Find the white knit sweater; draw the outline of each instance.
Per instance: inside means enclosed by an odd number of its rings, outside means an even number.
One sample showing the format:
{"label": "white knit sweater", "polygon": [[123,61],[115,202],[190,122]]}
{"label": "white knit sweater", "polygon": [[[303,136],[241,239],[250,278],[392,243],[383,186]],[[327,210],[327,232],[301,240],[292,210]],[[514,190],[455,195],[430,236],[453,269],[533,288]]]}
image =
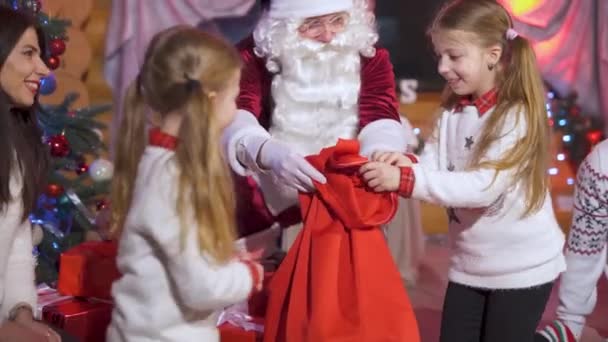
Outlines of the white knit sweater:
{"label": "white knit sweater", "polygon": [[[564,237],[556,220],[549,194],[539,211],[522,218],[525,209],[524,196],[524,183],[514,179],[510,171],[499,172],[493,183],[495,171],[490,169],[467,169],[476,143],[485,122],[494,113],[492,108],[481,117],[474,106],[465,106],[462,112],[444,111],[420,158],[420,163],[414,166],[415,182],[412,197],[448,208],[450,241],[452,252],[449,279],[454,282],[478,288],[499,289],[525,288],[551,282],[566,268],[563,253]],[[523,116],[512,109],[507,115],[502,135],[489,149],[485,159],[497,160],[526,134],[526,124]]]}
{"label": "white knit sweater", "polygon": [[253,288],[253,280],[247,264],[235,261],[220,265],[207,256],[200,253],[196,229],[189,229],[183,249],[181,245],[179,217],[175,209],[177,190],[177,173],[172,151],[157,147],[147,147],[140,162],[133,200],[120,241],[117,263],[122,277],[113,284],[112,292],[115,306],[107,338],[108,342],[184,342],[219,341],[216,310],[246,299]]}
{"label": "white knit sweater", "polygon": [[588,155],[579,168],[577,175],[572,225],[569,234],[566,251],[567,271],[562,275],[559,293],[560,305],[558,309],[558,318],[565,322],[578,339],[581,335],[585,321],[585,316],[591,313],[595,306],[597,298],[596,284],[606,267],[608,234],[608,139],[601,143]]}
{"label": "white knit sweater", "polygon": [[31,225],[29,220],[22,221],[23,206],[21,201],[22,177],[15,172],[10,181],[10,190],[14,199],[0,213],[0,324],[7,319],[10,311],[18,304],[29,304],[34,310],[37,299],[34,271],[35,261],[32,253],[33,245],[32,246]]}

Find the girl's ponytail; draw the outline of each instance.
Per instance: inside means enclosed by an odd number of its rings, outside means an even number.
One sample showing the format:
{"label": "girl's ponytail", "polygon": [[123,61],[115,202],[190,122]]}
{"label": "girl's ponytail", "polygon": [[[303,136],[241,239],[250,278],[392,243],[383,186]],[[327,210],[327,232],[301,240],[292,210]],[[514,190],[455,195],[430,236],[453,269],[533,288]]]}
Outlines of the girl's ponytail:
{"label": "girl's ponytail", "polygon": [[129,87],[124,102],[124,112],[117,139],[114,162],[115,166],[114,175],[112,180],[111,191],[112,224],[111,229],[112,235],[117,236],[120,234],[127,213],[130,207],[133,191],[134,181],[137,173],[138,165],[146,145],[146,134],[145,129],[146,125],[145,110],[145,106],[140,87],[139,76]]}

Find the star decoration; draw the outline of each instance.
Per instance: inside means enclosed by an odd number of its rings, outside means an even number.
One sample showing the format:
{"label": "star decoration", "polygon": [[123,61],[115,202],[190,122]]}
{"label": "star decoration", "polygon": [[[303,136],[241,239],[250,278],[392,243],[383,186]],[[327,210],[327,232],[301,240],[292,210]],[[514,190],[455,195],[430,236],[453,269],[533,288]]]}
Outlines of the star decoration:
{"label": "star decoration", "polygon": [[474,143],[473,136],[470,136],[465,138],[465,148],[470,151]]}

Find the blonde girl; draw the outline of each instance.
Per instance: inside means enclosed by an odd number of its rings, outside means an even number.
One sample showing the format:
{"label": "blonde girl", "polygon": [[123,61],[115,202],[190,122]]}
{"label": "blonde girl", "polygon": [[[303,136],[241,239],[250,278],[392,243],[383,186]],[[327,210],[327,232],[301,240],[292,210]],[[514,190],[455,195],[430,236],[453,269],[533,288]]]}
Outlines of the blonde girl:
{"label": "blonde girl", "polygon": [[[118,137],[112,193],[113,220],[116,233],[121,235],[117,261],[122,277],[114,283],[112,291],[115,305],[107,341],[117,342],[162,341],[219,341],[214,311],[247,298],[252,290],[261,285],[262,269],[260,265],[248,260],[237,260],[234,255],[234,207],[229,173],[220,153],[219,137],[224,127],[231,122],[236,110],[234,101],[238,93],[241,63],[238,53],[225,42],[191,27],[173,27],[157,34],[148,47],[142,69],[127,93],[124,116]],[[153,113],[149,119],[157,124],[146,134],[147,112]]]}
{"label": "blonde girl", "polygon": [[563,253],[564,237],[555,218],[549,193],[548,169],[549,131],[543,86],[530,42],[514,31],[509,13],[494,0],[450,1],[437,15],[429,31],[438,60],[438,70],[447,82],[441,113],[437,126],[417,164],[413,164],[406,156],[395,154],[374,155],[375,161],[364,166],[361,172],[370,187],[377,191],[399,191],[404,197],[411,197],[446,207],[449,219],[449,234],[452,251],[448,286],[444,302],[440,342],[531,342],[556,278],[566,268]]}

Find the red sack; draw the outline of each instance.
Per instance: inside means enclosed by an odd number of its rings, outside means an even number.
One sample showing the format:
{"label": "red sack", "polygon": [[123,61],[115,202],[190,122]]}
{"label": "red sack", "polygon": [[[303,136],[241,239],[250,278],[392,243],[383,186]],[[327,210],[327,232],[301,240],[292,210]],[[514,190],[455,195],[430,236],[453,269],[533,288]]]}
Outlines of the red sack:
{"label": "red sack", "polygon": [[334,147],[325,149],[317,156],[308,157],[308,161],[326,176],[327,184],[316,183],[317,193],[301,194],[300,199],[304,227],[274,276],[270,284],[270,295],[265,322],[264,342],[322,342],[326,341],[357,342],[376,342],[383,341],[416,342],[420,341],[416,319],[397,268],[391,256],[380,226],[390,221],[395,214],[398,204],[396,195],[392,193],[379,194],[368,191],[359,176],[358,168],[368,161],[359,155],[359,144],[356,140],[341,141]]}
{"label": "red sack", "polygon": [[66,331],[66,332],[82,341],[91,342],[105,342],[106,331],[110,323],[112,310],[112,304],[96,301],[73,299],[68,299],[61,302],[45,306],[42,310],[42,319],[49,324]]}
{"label": "red sack", "polygon": [[117,242],[95,241],[85,242],[72,248],[61,254],[60,259],[60,269],[57,288],[61,294],[79,297],[91,297],[103,299],[111,299],[111,286],[114,280],[120,277],[116,264],[117,246]]}

